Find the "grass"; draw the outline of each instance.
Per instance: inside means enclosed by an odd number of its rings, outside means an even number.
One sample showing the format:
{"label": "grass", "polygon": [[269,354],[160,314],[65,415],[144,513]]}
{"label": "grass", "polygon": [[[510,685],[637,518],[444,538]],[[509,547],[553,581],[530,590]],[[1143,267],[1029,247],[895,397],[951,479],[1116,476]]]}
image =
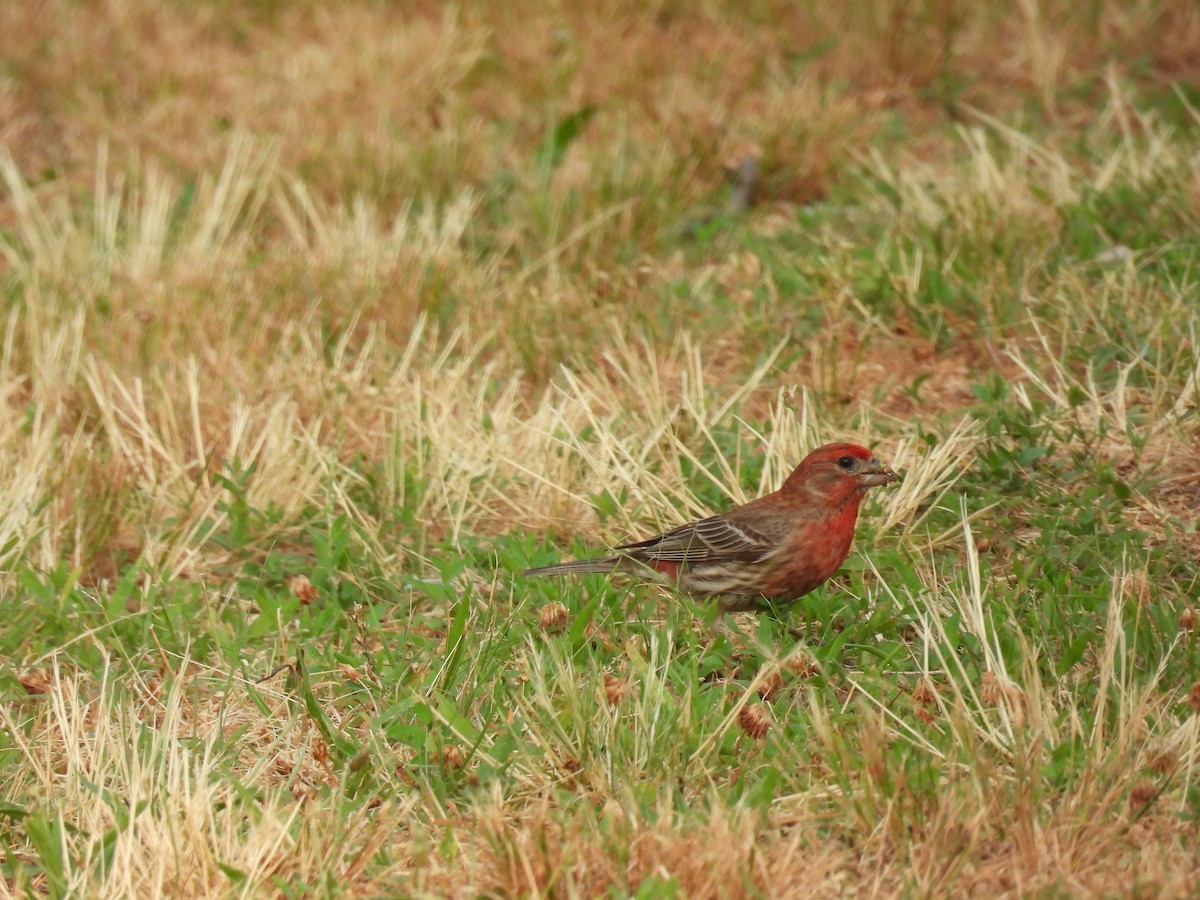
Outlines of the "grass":
{"label": "grass", "polygon": [[[1200,805],[1200,665],[1197,661],[1198,295],[1200,17],[1188,2],[986,5],[925,2],[604,5],[574,8],[525,0],[502,9],[251,3],[11,6],[0,15],[0,274],[5,320],[0,350],[0,892],[17,896],[527,896],[1192,896]],[[618,579],[526,580],[521,570],[651,533],[774,489],[808,449],[839,438],[869,442],[904,478],[867,501],[853,554],[836,578],[780,619],[737,616],[734,632],[714,632],[703,604]],[[760,162],[752,207],[733,199],[747,154]]]}

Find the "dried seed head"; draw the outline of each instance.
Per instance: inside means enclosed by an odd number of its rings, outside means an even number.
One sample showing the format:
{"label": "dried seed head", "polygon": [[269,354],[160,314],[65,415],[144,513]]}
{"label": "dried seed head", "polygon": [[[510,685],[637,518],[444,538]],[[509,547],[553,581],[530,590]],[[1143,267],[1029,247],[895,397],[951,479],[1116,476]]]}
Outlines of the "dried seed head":
{"label": "dried seed head", "polygon": [[980,697],[983,703],[989,706],[994,706],[999,704],[1003,699],[1004,694],[999,679],[991,670],[987,670],[983,674],[981,682]]}
{"label": "dried seed head", "polygon": [[48,693],[54,683],[50,670],[42,668],[30,669],[18,675],[18,680],[27,693],[34,695]]}
{"label": "dried seed head", "polygon": [[441,757],[443,765],[447,768],[452,769],[462,769],[466,763],[466,759],[462,749],[455,745],[447,745],[442,748]]}
{"label": "dried seed head", "polygon": [[931,679],[927,677],[922,677],[917,681],[912,694],[914,702],[924,705],[932,705],[936,702],[938,694],[936,688]]}
{"label": "dried seed head", "polygon": [[[313,742],[311,753],[313,760],[324,766],[329,765],[329,748],[327,743],[323,739],[318,739]],[[280,763],[284,762],[281,759]]]}
{"label": "dried seed head", "polygon": [[562,628],[568,620],[569,614],[567,607],[559,602],[551,602],[542,608],[539,622],[541,630],[550,631],[556,631]]}
{"label": "dried seed head", "polygon": [[1179,766],[1179,758],[1175,753],[1168,749],[1163,749],[1153,754],[1148,763],[1149,768],[1157,774],[1162,775],[1169,775],[1175,771]]}
{"label": "dried seed head", "polygon": [[308,605],[316,600],[318,596],[318,590],[314,587],[306,575],[298,575],[288,579],[287,583],[292,595],[304,605]]}
{"label": "dried seed head", "polygon": [[1188,704],[1195,713],[1200,713],[1200,680],[1192,685],[1187,699]]}
{"label": "dried seed head", "polygon": [[1179,626],[1182,631],[1192,631],[1195,627],[1197,619],[1197,615],[1195,610],[1192,606],[1187,606],[1181,611],[1179,619]]}
{"label": "dried seed head", "polygon": [[809,657],[801,652],[792,656],[787,663],[787,668],[798,677],[803,678],[809,678],[814,676],[819,672],[815,662]]}
{"label": "dried seed head", "polygon": [[561,768],[567,772],[572,773],[579,771],[581,767],[581,762],[575,757],[571,755],[566,755],[561,758],[560,763]]}
{"label": "dried seed head", "polygon": [[592,643],[596,647],[601,647],[606,650],[613,650],[614,644],[606,632],[593,622],[589,624],[584,630],[584,634]]}
{"label": "dried seed head", "polygon": [[784,686],[784,679],[778,670],[774,670],[762,680],[757,689],[759,696],[764,700],[769,700],[779,692]]}
{"label": "dried seed head", "polygon": [[625,682],[617,676],[611,673],[606,673],[603,680],[606,698],[610,705],[616,706],[623,700],[626,690]]}
{"label": "dried seed head", "polygon": [[1123,592],[1126,597],[1142,606],[1146,606],[1153,600],[1148,576],[1145,571],[1127,574],[1122,583]]}
{"label": "dried seed head", "polygon": [[1141,779],[1134,786],[1130,793],[1129,800],[1129,807],[1132,812],[1140,812],[1149,806],[1154,800],[1159,791],[1157,786],[1151,779]]}
{"label": "dried seed head", "polygon": [[980,689],[980,698],[985,705],[994,706],[1005,706],[1018,726],[1024,722],[1025,703],[1025,695],[1022,689],[1015,683],[988,670],[983,674]]}
{"label": "dried seed head", "polygon": [[771,725],[771,719],[766,707],[760,704],[754,704],[743,707],[739,713],[737,719],[738,724],[744,733],[757,740],[765,737]]}

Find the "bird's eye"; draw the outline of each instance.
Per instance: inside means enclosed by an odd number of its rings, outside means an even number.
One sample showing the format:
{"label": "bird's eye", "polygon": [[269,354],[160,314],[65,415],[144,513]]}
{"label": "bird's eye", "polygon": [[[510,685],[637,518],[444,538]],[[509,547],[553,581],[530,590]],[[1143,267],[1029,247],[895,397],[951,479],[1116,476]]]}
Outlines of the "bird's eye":
{"label": "bird's eye", "polygon": [[838,459],[837,463],[841,468],[849,470],[853,467],[855,460],[852,456],[846,455]]}

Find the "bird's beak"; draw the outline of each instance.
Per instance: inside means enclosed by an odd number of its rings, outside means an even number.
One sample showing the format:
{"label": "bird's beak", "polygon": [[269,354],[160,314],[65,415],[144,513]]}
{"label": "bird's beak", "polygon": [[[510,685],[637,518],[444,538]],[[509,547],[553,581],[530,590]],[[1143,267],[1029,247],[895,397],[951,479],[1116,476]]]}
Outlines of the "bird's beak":
{"label": "bird's beak", "polygon": [[880,463],[877,458],[873,458],[860,472],[860,484],[865,487],[882,486],[898,481],[898,477],[894,471]]}

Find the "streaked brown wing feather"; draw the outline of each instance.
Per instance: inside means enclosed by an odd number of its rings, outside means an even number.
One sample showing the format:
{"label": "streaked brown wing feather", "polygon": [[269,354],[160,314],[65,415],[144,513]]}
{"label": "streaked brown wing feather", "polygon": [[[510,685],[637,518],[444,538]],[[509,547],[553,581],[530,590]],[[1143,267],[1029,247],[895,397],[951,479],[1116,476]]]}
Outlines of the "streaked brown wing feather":
{"label": "streaked brown wing feather", "polygon": [[754,563],[762,560],[778,546],[777,542],[754,528],[725,516],[713,516],[681,527],[645,541],[619,546],[617,550],[635,559],[648,562],[672,562],[691,567],[699,564],[733,562]]}

